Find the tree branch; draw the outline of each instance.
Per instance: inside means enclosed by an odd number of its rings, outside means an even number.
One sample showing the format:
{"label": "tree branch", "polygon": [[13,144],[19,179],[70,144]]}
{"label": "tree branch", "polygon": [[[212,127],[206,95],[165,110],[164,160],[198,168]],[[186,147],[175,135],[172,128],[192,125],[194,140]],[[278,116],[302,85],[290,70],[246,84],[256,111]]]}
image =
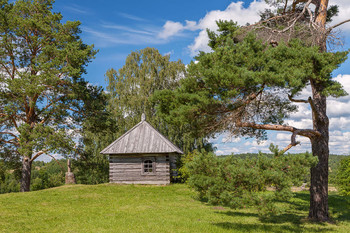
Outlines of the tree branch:
{"label": "tree branch", "polygon": [[17,124],[13,116],[10,117],[10,118],[14,125],[17,131],[19,131]]}
{"label": "tree branch", "polygon": [[236,126],[239,127],[247,127],[256,129],[269,130],[280,131],[284,131],[293,132],[293,133],[297,131],[297,133],[296,134],[310,138],[314,137],[318,137],[321,136],[321,133],[315,130],[311,129],[298,129],[294,127],[285,125],[280,125],[262,124],[258,124],[251,122],[241,122],[239,118],[237,121],[236,119]]}
{"label": "tree branch", "polygon": [[16,138],[17,139],[18,139],[17,135],[14,134],[10,132],[0,132],[0,134],[8,134]]}
{"label": "tree branch", "polygon": [[295,131],[294,131],[291,137],[291,143],[286,147],[282,150],[280,154],[282,154],[289,150],[290,148],[299,144],[300,144],[300,142],[295,140],[296,136],[300,131],[301,130],[297,130]]}
{"label": "tree branch", "polygon": [[6,72],[10,77],[11,75],[11,73],[7,66],[3,63],[1,62],[2,67],[6,70]]}
{"label": "tree branch", "polygon": [[348,23],[346,22],[350,22],[350,19],[343,21],[330,27],[327,29],[327,33],[329,33],[335,28],[342,25],[343,24]]}
{"label": "tree branch", "polygon": [[19,146],[19,143],[12,141],[15,139],[12,139],[8,141],[1,138],[0,137],[0,141],[7,143],[12,144],[16,146]]}
{"label": "tree branch", "polygon": [[314,103],[312,98],[310,97],[309,96],[308,101],[311,107],[313,113],[316,119],[320,118],[319,117],[319,114]]}
{"label": "tree branch", "polygon": [[313,113],[314,113],[315,117],[318,118],[319,116],[315,105],[311,96],[310,98],[309,96],[308,100],[302,100],[292,99],[294,98],[290,95],[288,95],[289,100],[293,102],[302,103],[309,103]]}
{"label": "tree branch", "polygon": [[43,151],[38,152],[34,157],[33,156],[30,162],[32,162],[41,155],[46,153],[48,151],[45,150]]}
{"label": "tree branch", "polygon": [[63,173],[65,170],[63,167],[58,161],[55,157],[43,151],[38,152],[33,158],[32,158],[30,162],[32,163],[35,159],[39,157],[40,155],[45,154],[49,156],[56,161],[61,168]]}
{"label": "tree branch", "polygon": [[308,100],[300,100],[294,99],[292,95],[288,95],[288,99],[292,102],[303,103],[308,103]]}
{"label": "tree branch", "polygon": [[309,0],[305,5],[301,13],[293,20],[292,24],[281,31],[279,32],[283,32],[281,33],[285,32],[294,27],[295,23],[303,16],[305,12],[308,8],[312,1],[313,0]]}

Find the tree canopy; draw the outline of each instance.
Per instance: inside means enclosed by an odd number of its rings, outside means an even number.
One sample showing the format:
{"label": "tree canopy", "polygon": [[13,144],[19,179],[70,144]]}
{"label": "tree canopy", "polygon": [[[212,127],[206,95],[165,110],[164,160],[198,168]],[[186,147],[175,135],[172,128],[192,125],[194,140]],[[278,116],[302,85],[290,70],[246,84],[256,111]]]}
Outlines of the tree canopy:
{"label": "tree canopy", "polygon": [[339,66],[346,58],[348,52],[325,53],[319,51],[318,46],[312,47],[304,46],[302,41],[296,39],[287,44],[282,44],[276,47],[263,43],[252,34],[247,35],[241,42],[235,42],[235,35],[239,34],[239,27],[232,22],[219,22],[218,24],[220,34],[209,33],[211,39],[209,43],[214,52],[210,53],[202,53],[196,57],[198,62],[192,62],[188,68],[187,77],[181,81],[181,87],[174,91],[168,91],[161,93],[162,99],[158,107],[161,112],[171,115],[181,121],[195,121],[200,123],[203,134],[223,132],[228,132],[238,136],[255,137],[259,139],[265,139],[265,130],[277,130],[288,131],[309,137],[318,133],[311,129],[299,129],[284,125],[283,121],[293,112],[297,110],[297,106],[293,102],[293,98],[299,95],[304,88],[310,84],[310,78],[326,84],[322,94],[337,97],[346,94],[339,83],[331,79],[331,72]]}
{"label": "tree canopy", "polygon": [[117,71],[113,69],[109,69],[106,73],[107,82],[108,82],[107,90],[111,95],[109,107],[117,122],[115,123],[118,127],[116,131],[117,137],[120,136],[139,122],[141,118],[141,114],[145,113],[148,122],[155,126],[158,130],[186,152],[190,151],[196,148],[210,147],[205,138],[194,137],[187,133],[190,126],[183,124],[174,124],[170,121],[166,121],[164,116],[156,114],[155,103],[153,97],[155,92],[159,90],[167,90],[171,92],[179,86],[179,81],[183,78],[185,71],[185,66],[180,60],[176,61],[170,61],[170,55],[162,56],[159,51],[153,48],[146,48],[141,50],[133,52],[129,54],[123,67]]}
{"label": "tree canopy", "polygon": [[[232,22],[218,21],[218,33],[208,31],[209,45],[213,51],[208,53],[201,52],[196,58],[197,62],[192,62],[188,67],[188,72],[186,78],[182,79],[180,87],[173,92],[164,91],[156,95],[159,101],[158,110],[179,122],[185,121],[195,126],[205,135],[212,135],[219,132],[227,132],[232,135],[254,137],[265,140],[265,130],[287,131],[291,133],[291,143],[282,151],[286,151],[300,142],[295,141],[297,135],[309,138],[311,142],[313,155],[318,157],[319,161],[311,170],[310,207],[309,218],[318,221],[329,221],[328,204],[328,193],[329,123],[326,111],[326,101],[328,96],[339,97],[347,94],[338,82],[332,79],[332,72],[342,63],[346,60],[349,51],[339,52],[327,52],[326,41],[332,29],[342,23],[333,26],[327,29],[325,27],[327,14],[328,0],[317,0],[315,12],[309,8],[312,0],[305,2],[300,11],[281,12],[277,15],[271,15],[255,24],[241,27]],[[297,110],[295,103],[303,103],[308,104],[312,112],[313,129],[301,129],[285,124],[284,120],[293,112]],[[307,99],[296,99],[303,89],[308,86],[312,89],[311,94]],[[276,3],[289,1],[269,1]]]}
{"label": "tree canopy", "polygon": [[95,96],[90,94],[96,90],[81,78],[87,64],[97,54],[92,45],[85,45],[79,37],[79,21],[69,21],[62,23],[62,14],[53,12],[53,0],[20,0],[13,3],[3,0],[0,3],[0,81],[1,85],[0,92],[0,150],[2,154],[11,151],[12,156],[18,156],[23,160],[22,172],[21,191],[28,191],[30,184],[30,170],[32,161],[42,154],[49,154],[54,153],[69,154],[74,148],[74,133],[82,118],[92,113],[91,105],[83,103],[91,103]]}

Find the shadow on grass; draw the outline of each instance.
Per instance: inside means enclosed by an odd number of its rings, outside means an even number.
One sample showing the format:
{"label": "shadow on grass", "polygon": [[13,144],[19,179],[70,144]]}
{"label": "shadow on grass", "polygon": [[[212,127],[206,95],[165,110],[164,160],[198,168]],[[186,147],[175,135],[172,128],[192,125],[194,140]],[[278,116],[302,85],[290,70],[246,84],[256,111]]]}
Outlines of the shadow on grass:
{"label": "shadow on grass", "polygon": [[[262,232],[260,231],[269,232],[298,232],[302,232],[306,229],[303,226],[299,225],[294,225],[288,226],[284,225],[268,224],[259,224],[239,223],[224,222],[220,223],[217,223],[213,225],[229,230],[236,230],[242,232]],[[325,228],[321,229],[317,229],[317,232],[328,232],[332,229],[330,228]]]}
{"label": "shadow on grass", "polygon": [[[309,206],[309,194],[305,192],[300,193],[296,193],[294,197],[290,202],[284,202],[289,204],[289,208],[284,214],[265,216],[260,216],[256,213],[247,213],[239,211],[233,211],[217,212],[218,214],[222,214],[233,217],[259,218],[260,224],[239,223],[223,222],[213,224],[219,227],[226,229],[236,230],[251,232],[261,231],[274,232],[284,232],[288,231],[293,232],[300,232],[305,230],[305,220],[306,222]],[[331,217],[334,222],[350,222],[350,198],[341,196],[334,193],[329,193],[329,205]],[[314,223],[318,232],[326,232],[332,229],[325,223]],[[283,224],[290,224],[288,225],[281,225]]]}
{"label": "shadow on grass", "polygon": [[330,195],[329,196],[329,206],[331,214],[332,219],[336,221],[343,221],[350,222],[350,197],[346,197],[333,194],[332,194]]}
{"label": "shadow on grass", "polygon": [[[341,196],[335,193],[330,193],[328,197],[329,207],[330,213],[332,220],[337,221],[350,221],[350,199],[349,197]],[[295,209],[308,212],[310,198],[309,193],[296,193],[295,199],[296,200],[290,203],[290,204],[294,206]]]}

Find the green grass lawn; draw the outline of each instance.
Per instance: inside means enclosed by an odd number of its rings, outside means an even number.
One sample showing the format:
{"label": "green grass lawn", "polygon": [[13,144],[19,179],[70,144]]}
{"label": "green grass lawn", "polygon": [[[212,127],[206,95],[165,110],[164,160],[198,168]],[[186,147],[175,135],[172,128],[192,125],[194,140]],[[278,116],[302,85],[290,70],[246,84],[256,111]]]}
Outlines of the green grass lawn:
{"label": "green grass lawn", "polygon": [[317,224],[306,221],[308,209],[308,196],[306,192],[297,194],[290,202],[283,205],[289,206],[289,210],[278,216],[260,219],[255,209],[231,210],[227,208],[210,206],[194,199],[195,193],[184,185],[155,186],[117,185],[106,184],[102,185],[80,185],[66,186],[27,193],[0,194],[0,232],[350,232],[350,199],[339,196],[332,192],[329,198],[334,224]]}

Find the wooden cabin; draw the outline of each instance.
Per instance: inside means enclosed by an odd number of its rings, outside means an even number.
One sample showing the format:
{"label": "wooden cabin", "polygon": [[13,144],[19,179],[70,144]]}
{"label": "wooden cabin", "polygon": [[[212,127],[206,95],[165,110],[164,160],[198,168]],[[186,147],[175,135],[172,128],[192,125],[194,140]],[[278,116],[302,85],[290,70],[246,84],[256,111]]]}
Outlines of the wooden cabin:
{"label": "wooden cabin", "polygon": [[177,173],[173,170],[176,168],[176,159],[179,155],[184,153],[181,150],[160,133],[151,125],[146,121],[144,113],[139,123],[99,153],[109,155],[109,179],[110,183],[139,184],[153,184],[162,185],[169,184],[172,178]]}

